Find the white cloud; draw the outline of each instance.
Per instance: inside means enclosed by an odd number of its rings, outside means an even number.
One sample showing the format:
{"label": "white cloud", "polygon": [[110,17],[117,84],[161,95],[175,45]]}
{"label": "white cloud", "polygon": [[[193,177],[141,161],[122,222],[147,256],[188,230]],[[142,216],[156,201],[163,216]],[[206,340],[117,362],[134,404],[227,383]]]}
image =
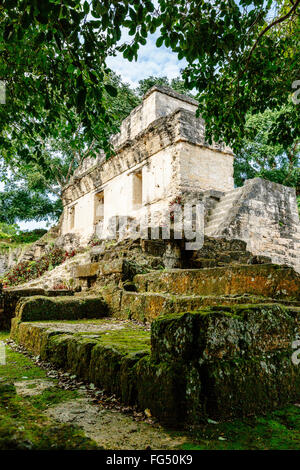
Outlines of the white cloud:
{"label": "white cloud", "polygon": [[[180,75],[180,70],[186,66],[186,62],[183,60],[179,61],[176,54],[164,46],[157,48],[155,43],[159,33],[148,36],[146,45],[140,47],[137,61],[130,62],[120,54],[114,57],[109,57],[107,60],[107,65],[119,75],[121,75],[123,81],[128,83],[135,89],[138,85],[138,81],[148,77],[151,75],[158,76],[166,76],[170,79],[174,78]],[[18,222],[18,224],[22,230],[32,230],[36,228],[50,228],[46,222],[29,221],[31,222]],[[132,39],[124,32],[121,42]]]}
{"label": "white cloud", "polygon": [[[185,60],[179,61],[176,54],[164,46],[157,48],[156,45],[156,40],[160,33],[156,33],[148,36],[146,46],[141,46],[138,52],[138,60],[131,62],[123,58],[122,54],[118,54],[114,57],[108,57],[107,62],[108,66],[119,75],[121,75],[123,81],[128,83],[134,88],[138,86],[138,81],[148,77],[151,75],[158,76],[166,76],[170,79],[174,78],[180,75],[180,70],[186,66]],[[126,41],[127,40],[126,33],[124,33],[121,42]]]}
{"label": "white cloud", "polygon": [[41,221],[30,221],[26,222],[22,221],[21,222],[17,221],[17,225],[19,226],[22,231],[33,230],[39,228],[43,228],[48,230],[51,225],[53,225],[53,223],[49,223]]}

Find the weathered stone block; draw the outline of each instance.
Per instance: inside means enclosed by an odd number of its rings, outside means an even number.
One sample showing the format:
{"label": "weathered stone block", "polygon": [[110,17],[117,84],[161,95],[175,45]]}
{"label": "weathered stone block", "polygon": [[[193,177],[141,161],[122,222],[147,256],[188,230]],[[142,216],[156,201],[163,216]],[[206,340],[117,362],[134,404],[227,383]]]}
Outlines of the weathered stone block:
{"label": "weathered stone block", "polygon": [[74,335],[71,340],[68,341],[66,356],[66,361],[65,365],[71,373],[81,378],[86,381],[90,381],[90,370],[89,370],[92,352],[97,343],[96,339],[89,338],[84,336]]}
{"label": "weathered stone block", "polygon": [[196,361],[200,363],[204,361],[245,357],[250,357],[267,353],[277,350],[291,350],[292,341],[300,334],[299,326],[300,308],[288,308],[275,304],[263,304],[261,305],[244,305],[212,307],[197,312],[169,315],[159,318],[151,324],[151,331],[152,359],[157,362],[182,360],[187,361]]}
{"label": "weathered stone block", "polygon": [[241,357],[234,360],[209,361],[200,368],[200,375],[205,388],[205,395],[206,399],[205,410],[207,416],[217,419],[228,419],[233,417],[260,414],[300,398],[300,375],[299,366],[292,364],[290,351],[278,351],[251,357],[246,359]]}
{"label": "weathered stone block", "polygon": [[158,417],[164,424],[181,426],[185,421],[186,413],[185,393],[186,385],[186,379],[183,373],[182,364],[171,363],[173,364],[164,363],[154,364],[147,356],[138,362],[135,369],[137,385],[137,401],[141,409],[150,409],[152,414]]}
{"label": "weathered stone block", "polygon": [[170,270],[162,272],[155,272],[147,274],[135,276],[134,280],[139,292],[160,292],[160,293],[205,295],[244,294],[260,295],[272,298],[300,300],[300,275],[291,268],[284,266],[265,264],[267,265],[247,265],[202,269],[192,269]]}
{"label": "weathered stone block", "polygon": [[85,318],[101,318],[107,315],[108,311],[107,306],[102,297],[60,297],[52,298],[40,296],[31,297],[20,299],[16,309],[16,316],[21,321],[56,320],[73,320]]}
{"label": "weathered stone block", "polygon": [[79,265],[73,268],[73,274],[75,278],[82,278],[93,277],[97,276],[99,269],[99,263],[86,263],[88,264]]}
{"label": "weathered stone block", "polygon": [[74,292],[71,290],[45,290],[41,288],[29,288],[23,289],[5,289],[3,292],[4,299],[3,301],[4,307],[3,312],[0,312],[0,329],[9,330],[11,321],[15,314],[16,306],[20,298],[24,297],[28,297],[40,295],[52,297],[57,296],[73,296]]}
{"label": "weathered stone block", "polygon": [[46,361],[54,364],[58,368],[68,369],[68,348],[72,340],[72,335],[62,334],[50,334],[47,339],[46,343],[41,347],[40,352],[41,358]]}

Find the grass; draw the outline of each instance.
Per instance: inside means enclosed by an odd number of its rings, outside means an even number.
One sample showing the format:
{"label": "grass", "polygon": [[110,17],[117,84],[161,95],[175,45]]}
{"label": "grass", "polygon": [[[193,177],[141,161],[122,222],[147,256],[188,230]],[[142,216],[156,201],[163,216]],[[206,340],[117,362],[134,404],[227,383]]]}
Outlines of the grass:
{"label": "grass", "polygon": [[[79,396],[77,391],[59,389],[55,384],[38,395],[27,397],[21,397],[16,394],[12,382],[46,378],[45,372],[34,364],[30,359],[7,348],[7,364],[0,367],[0,449],[96,449],[96,444],[85,436],[82,430],[71,425],[61,424],[49,420],[43,412],[51,406],[74,399]],[[183,450],[300,450],[300,407],[293,405],[289,405],[284,408],[271,412],[263,416],[257,416],[221,423],[209,422],[205,425],[201,425],[199,429],[187,432],[176,432],[170,431],[170,437],[175,439],[179,436],[183,436],[187,439],[179,448]],[[123,338],[118,330],[107,335],[107,341],[113,343],[118,336],[118,342],[122,339],[127,347],[132,337],[132,332],[123,332]],[[141,343],[145,344],[147,332],[138,331]],[[0,341],[8,338],[9,334],[0,332]],[[54,384],[56,379],[51,379]]]}
{"label": "grass", "polygon": [[[41,369],[37,366],[28,358],[6,347],[6,365],[0,365],[0,383],[4,381],[13,382],[24,380],[40,379],[46,377],[45,371]],[[9,333],[5,332],[0,332],[0,341],[3,341],[9,338]]]}
{"label": "grass", "polygon": [[35,450],[77,450],[97,449],[96,444],[91,440],[86,438],[82,430],[74,426],[67,424],[60,424],[50,420],[38,410],[31,405],[30,401],[23,399],[16,394],[13,386],[5,385],[0,385],[0,450],[22,450],[26,449]]}
{"label": "grass", "polygon": [[192,442],[187,443],[180,447],[186,450],[286,450],[300,450],[300,408],[294,405],[290,405],[282,409],[277,410],[260,417],[252,417],[225,423],[209,424],[191,435]]}
{"label": "grass", "polygon": [[43,411],[49,407],[57,404],[78,398],[79,394],[77,390],[66,390],[60,389],[56,387],[50,387],[39,394],[28,398],[32,406],[37,409]]}
{"label": "grass", "polygon": [[[17,396],[13,382],[45,378],[46,374],[29,359],[7,347],[6,352],[6,365],[0,365],[0,450],[16,450],[20,449],[41,450],[89,450],[98,448],[95,442],[86,437],[83,431],[78,427],[68,424],[61,424],[49,419],[42,411],[50,406],[78,397],[78,391],[62,390],[55,386],[45,390],[39,395],[28,397]],[[8,333],[0,333],[0,342],[8,338]]]}

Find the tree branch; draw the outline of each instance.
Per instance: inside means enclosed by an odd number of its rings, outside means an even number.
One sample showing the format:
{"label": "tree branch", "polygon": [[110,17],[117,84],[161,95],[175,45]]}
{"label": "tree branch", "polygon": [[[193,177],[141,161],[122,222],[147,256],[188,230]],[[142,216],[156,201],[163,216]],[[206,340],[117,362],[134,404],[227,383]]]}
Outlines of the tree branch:
{"label": "tree branch", "polygon": [[299,4],[300,4],[300,0],[296,0],[292,7],[287,14],[280,18],[279,18],[268,25],[259,35],[251,49],[249,55],[248,55],[245,67],[242,73],[246,70],[251,57],[258,43],[262,36],[266,34],[266,32],[276,25],[281,23],[287,19],[296,9]]}

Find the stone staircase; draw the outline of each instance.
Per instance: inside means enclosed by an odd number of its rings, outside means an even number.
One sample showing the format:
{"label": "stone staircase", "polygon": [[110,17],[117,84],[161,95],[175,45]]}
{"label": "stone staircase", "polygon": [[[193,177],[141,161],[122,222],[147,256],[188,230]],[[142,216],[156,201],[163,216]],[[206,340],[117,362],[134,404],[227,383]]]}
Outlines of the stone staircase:
{"label": "stone staircase", "polygon": [[[152,247],[152,255],[142,249],[144,245],[137,241],[93,251],[92,263],[74,268],[74,275],[87,291],[70,297],[53,298],[38,296],[20,299],[12,323],[11,337],[35,355],[59,368],[120,398],[123,404],[136,406],[141,410],[148,410],[162,422],[173,426],[198,424],[210,418],[219,420],[261,413],[300,399],[299,390],[300,376],[299,367],[292,362],[294,343],[300,333],[300,275],[291,267],[272,264],[262,257],[253,257],[242,240],[206,237],[203,248],[184,261],[188,266],[215,264],[211,267],[167,269],[157,263],[164,248],[163,241]],[[151,244],[144,248],[150,250]]]}
{"label": "stone staircase", "polygon": [[206,219],[205,232],[206,237],[224,237],[228,239],[239,239],[245,241],[248,250],[255,255],[269,257],[273,263],[291,266],[300,273],[300,225],[295,191],[291,188],[257,178],[252,180],[248,180],[242,188],[237,188],[223,195],[220,199],[210,210]]}
{"label": "stone staircase", "polygon": [[[114,302],[113,309],[113,315],[121,319],[131,319],[141,322],[151,322],[157,318],[174,313],[193,311],[200,311],[204,308],[217,306],[226,308],[241,305],[278,304],[299,309],[300,303],[300,277],[292,268],[269,264],[261,264],[259,265],[234,265],[223,267],[196,269],[176,269],[137,275],[133,278],[136,292],[120,290],[118,306]],[[107,302],[111,304],[111,297],[116,298],[117,292],[113,294],[105,289],[101,292]]]}
{"label": "stone staircase", "polygon": [[228,219],[232,212],[233,207],[236,205],[239,198],[244,188],[237,188],[225,194],[216,205],[212,211],[208,219],[208,222],[205,228],[205,235],[210,236],[217,236],[220,228],[222,228],[224,224]]}

